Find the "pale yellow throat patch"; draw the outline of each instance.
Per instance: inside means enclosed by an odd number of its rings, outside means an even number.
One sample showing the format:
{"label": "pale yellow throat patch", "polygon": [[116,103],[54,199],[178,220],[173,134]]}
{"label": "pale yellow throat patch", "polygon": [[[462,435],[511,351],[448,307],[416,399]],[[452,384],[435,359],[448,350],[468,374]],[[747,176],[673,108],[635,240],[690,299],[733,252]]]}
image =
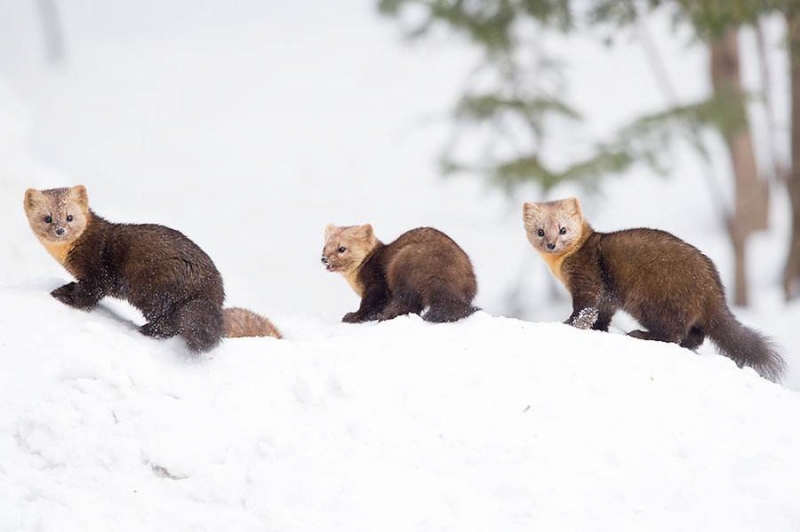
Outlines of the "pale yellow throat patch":
{"label": "pale yellow throat patch", "polygon": [[363,297],[364,288],[358,279],[358,275],[360,268],[358,267],[346,272],[345,271],[341,272],[341,273],[351,287],[356,293],[359,297]]}
{"label": "pale yellow throat patch", "polygon": [[51,256],[60,264],[66,267],[66,263],[68,255],[74,244],[74,241],[54,242],[39,237],[40,241]]}
{"label": "pale yellow throat patch", "polygon": [[565,259],[574,254],[578,247],[574,246],[561,254],[552,254],[539,251],[541,256],[548,266],[552,274],[561,282],[566,286],[566,279],[562,272],[562,265]]}

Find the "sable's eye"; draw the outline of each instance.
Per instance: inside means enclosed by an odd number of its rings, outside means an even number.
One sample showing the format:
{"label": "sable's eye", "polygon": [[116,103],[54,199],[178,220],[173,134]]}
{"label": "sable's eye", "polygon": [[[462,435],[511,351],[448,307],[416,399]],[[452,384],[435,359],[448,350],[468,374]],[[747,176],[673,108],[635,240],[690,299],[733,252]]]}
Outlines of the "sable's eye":
{"label": "sable's eye", "polygon": [[51,216],[49,215],[48,215],[44,217],[45,224],[46,223],[48,224],[52,223],[53,220]]}
{"label": "sable's eye", "polygon": [[539,229],[537,232],[537,234],[539,237],[543,237],[545,233],[544,233],[543,229]]}
{"label": "sable's eye", "polygon": [[344,253],[346,250],[347,249],[343,246],[340,246],[337,251],[340,253]]}
{"label": "sable's eye", "polygon": [[566,228],[562,227],[561,227],[559,231],[559,232],[561,235],[565,235],[567,231]]}
{"label": "sable's eye", "polygon": [[67,223],[68,222],[72,222],[73,221],[73,217],[72,215],[68,215],[66,218]]}

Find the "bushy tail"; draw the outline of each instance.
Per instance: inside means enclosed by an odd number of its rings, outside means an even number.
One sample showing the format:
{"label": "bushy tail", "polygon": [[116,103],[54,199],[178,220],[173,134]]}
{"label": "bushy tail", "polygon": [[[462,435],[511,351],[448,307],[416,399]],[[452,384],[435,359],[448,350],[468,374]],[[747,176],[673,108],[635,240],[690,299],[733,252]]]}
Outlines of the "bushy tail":
{"label": "bushy tail", "polygon": [[189,350],[196,353],[208,351],[217,346],[224,335],[222,309],[207,299],[195,299],[188,302],[176,312],[176,320],[178,327],[178,331],[183,337]]}
{"label": "bushy tail", "polygon": [[246,309],[240,308],[227,308],[223,310],[224,328],[225,336],[230,338],[247,337],[272,337],[280,339],[282,336],[276,327],[267,318]]}
{"label": "bushy tail", "polygon": [[430,306],[422,317],[425,321],[437,323],[453,322],[468,316],[480,309],[462,301],[448,300],[442,301],[440,300]]}
{"label": "bushy tail", "polygon": [[741,367],[746,365],[751,367],[764,377],[775,382],[780,380],[785,370],[785,363],[778,349],[770,339],[758,332],[741,324],[729,311],[725,311],[723,317],[715,321],[708,329],[708,334],[721,354],[733,360]]}

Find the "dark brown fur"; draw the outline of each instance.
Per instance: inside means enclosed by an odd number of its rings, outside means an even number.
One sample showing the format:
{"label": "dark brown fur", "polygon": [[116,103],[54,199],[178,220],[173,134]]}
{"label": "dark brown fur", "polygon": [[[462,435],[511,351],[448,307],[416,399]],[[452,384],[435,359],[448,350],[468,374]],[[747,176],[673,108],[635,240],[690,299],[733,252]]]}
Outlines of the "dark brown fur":
{"label": "dark brown fur", "polygon": [[[26,194],[25,207],[32,229],[48,250],[77,280],[54,290],[52,296],[70,306],[86,310],[93,309],[103,297],[109,296],[126,300],[142,312],[148,323],[138,329],[145,335],[162,339],[181,334],[192,352],[206,351],[215,347],[226,334],[223,319],[224,288],[222,278],[209,256],[185,235],[173,229],[153,224],[120,224],[108,222],[89,209],[85,187],[75,187],[71,189],[29,190]],[[45,215],[50,221],[43,221]]]}
{"label": "dark brown fur", "polygon": [[[472,314],[477,309],[471,305],[477,291],[477,284],[471,262],[465,252],[448,236],[434,228],[417,228],[404,233],[395,241],[386,245],[375,239],[370,225],[346,228],[328,228],[323,260],[329,270],[341,272],[352,279],[351,283],[362,298],[359,309],[344,316],[344,322],[359,322],[375,320],[386,320],[409,313],[421,314],[424,310],[423,319],[432,322],[452,322]],[[352,251],[362,259],[352,264],[347,263],[345,255]],[[338,270],[339,260],[348,265]]]}
{"label": "dark brown fur", "polygon": [[[574,324],[583,309],[593,308],[598,310],[593,329],[606,331],[616,310],[625,310],[647,330],[632,331],[630,335],[638,338],[677,343],[690,349],[697,349],[708,335],[722,352],[738,364],[751,366],[767,378],[779,379],[784,370],[784,361],[765,337],[739,323],[728,308],[722,283],[713,262],[695,247],[666,232],[652,229],[631,229],[608,233],[595,232],[584,220],[577,200],[564,200],[550,204],[525,204],[525,222],[529,240],[551,266],[571,293],[573,301],[573,311],[567,323]],[[565,220],[558,223],[564,232],[543,229],[540,237],[537,230],[546,227],[545,220],[552,217],[552,211],[563,213],[566,208],[574,223]],[[565,248],[560,247],[560,238],[569,242]],[[559,269],[554,257],[562,256]],[[578,234],[569,234],[577,229]]]}

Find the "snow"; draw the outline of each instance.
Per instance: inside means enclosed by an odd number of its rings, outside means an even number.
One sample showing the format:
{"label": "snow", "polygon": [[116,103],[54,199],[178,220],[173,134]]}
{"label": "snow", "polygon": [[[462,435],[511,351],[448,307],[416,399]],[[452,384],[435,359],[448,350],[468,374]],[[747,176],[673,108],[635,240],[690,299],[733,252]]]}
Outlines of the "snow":
{"label": "snow", "polygon": [[[109,305],[89,314],[57,305],[46,293],[58,284],[54,279],[3,290],[3,301],[17,311],[0,315],[4,347],[0,443],[3,453],[0,520],[8,530],[498,530],[673,530],[677,529],[794,530],[800,522],[796,480],[800,475],[800,397],[719,356],[700,356],[678,347],[548,323],[532,323],[480,313],[457,324],[431,325],[414,316],[359,326],[302,319],[281,323],[288,340],[229,339],[209,357],[191,359],[178,339],[158,342],[137,335],[120,305]],[[39,324],[48,334],[31,335],[30,323]]]}
{"label": "snow", "polygon": [[[789,371],[782,385],[770,383],[704,346],[697,354],[674,346],[564,326],[569,303],[523,235],[520,203],[578,194],[596,230],[644,226],[665,228],[704,250],[730,285],[732,260],[695,156],[679,149],[675,176],[665,180],[640,169],[609,181],[594,198],[566,185],[544,198],[533,188],[509,199],[471,179],[439,180],[432,162],[447,134],[439,115],[452,101],[473,58],[448,42],[406,48],[393,25],[375,22],[371,2],[295,3],[266,10],[261,2],[237,2],[220,11],[214,4],[142,2],[134,8],[78,1],[63,5],[70,47],[69,63],[54,71],[38,65],[35,12],[0,4],[0,202],[4,248],[0,266],[0,531],[191,530],[369,531],[516,530],[797,530],[800,526],[800,394],[800,304],[784,305],[776,289],[786,245],[788,200],[776,193],[772,229],[754,238],[750,257],[755,300],[752,309],[734,309],[742,322],[772,336],[785,350]],[[210,354],[193,358],[178,339],[155,341],[136,332],[142,316],[123,302],[107,300],[89,314],[65,307],[47,294],[70,278],[33,237],[21,210],[24,190],[85,183],[94,210],[114,222],[160,222],[185,232],[209,253],[223,274],[229,303],[269,315],[287,339],[230,339]],[[338,321],[359,302],[342,278],[324,271],[319,262],[324,225],[370,222],[384,242],[415,226],[434,225],[457,240],[476,263],[481,311],[457,324],[429,324],[414,316],[355,326]],[[572,73],[574,100],[600,118],[581,129],[585,141],[662,102],[633,45],[603,50],[581,39],[569,52],[588,59]],[[683,98],[703,93],[704,84],[693,71],[704,59],[694,46],[664,50]],[[624,315],[612,327],[614,334],[633,328]],[[619,78],[626,82],[625,98],[607,98],[619,92]]]}

